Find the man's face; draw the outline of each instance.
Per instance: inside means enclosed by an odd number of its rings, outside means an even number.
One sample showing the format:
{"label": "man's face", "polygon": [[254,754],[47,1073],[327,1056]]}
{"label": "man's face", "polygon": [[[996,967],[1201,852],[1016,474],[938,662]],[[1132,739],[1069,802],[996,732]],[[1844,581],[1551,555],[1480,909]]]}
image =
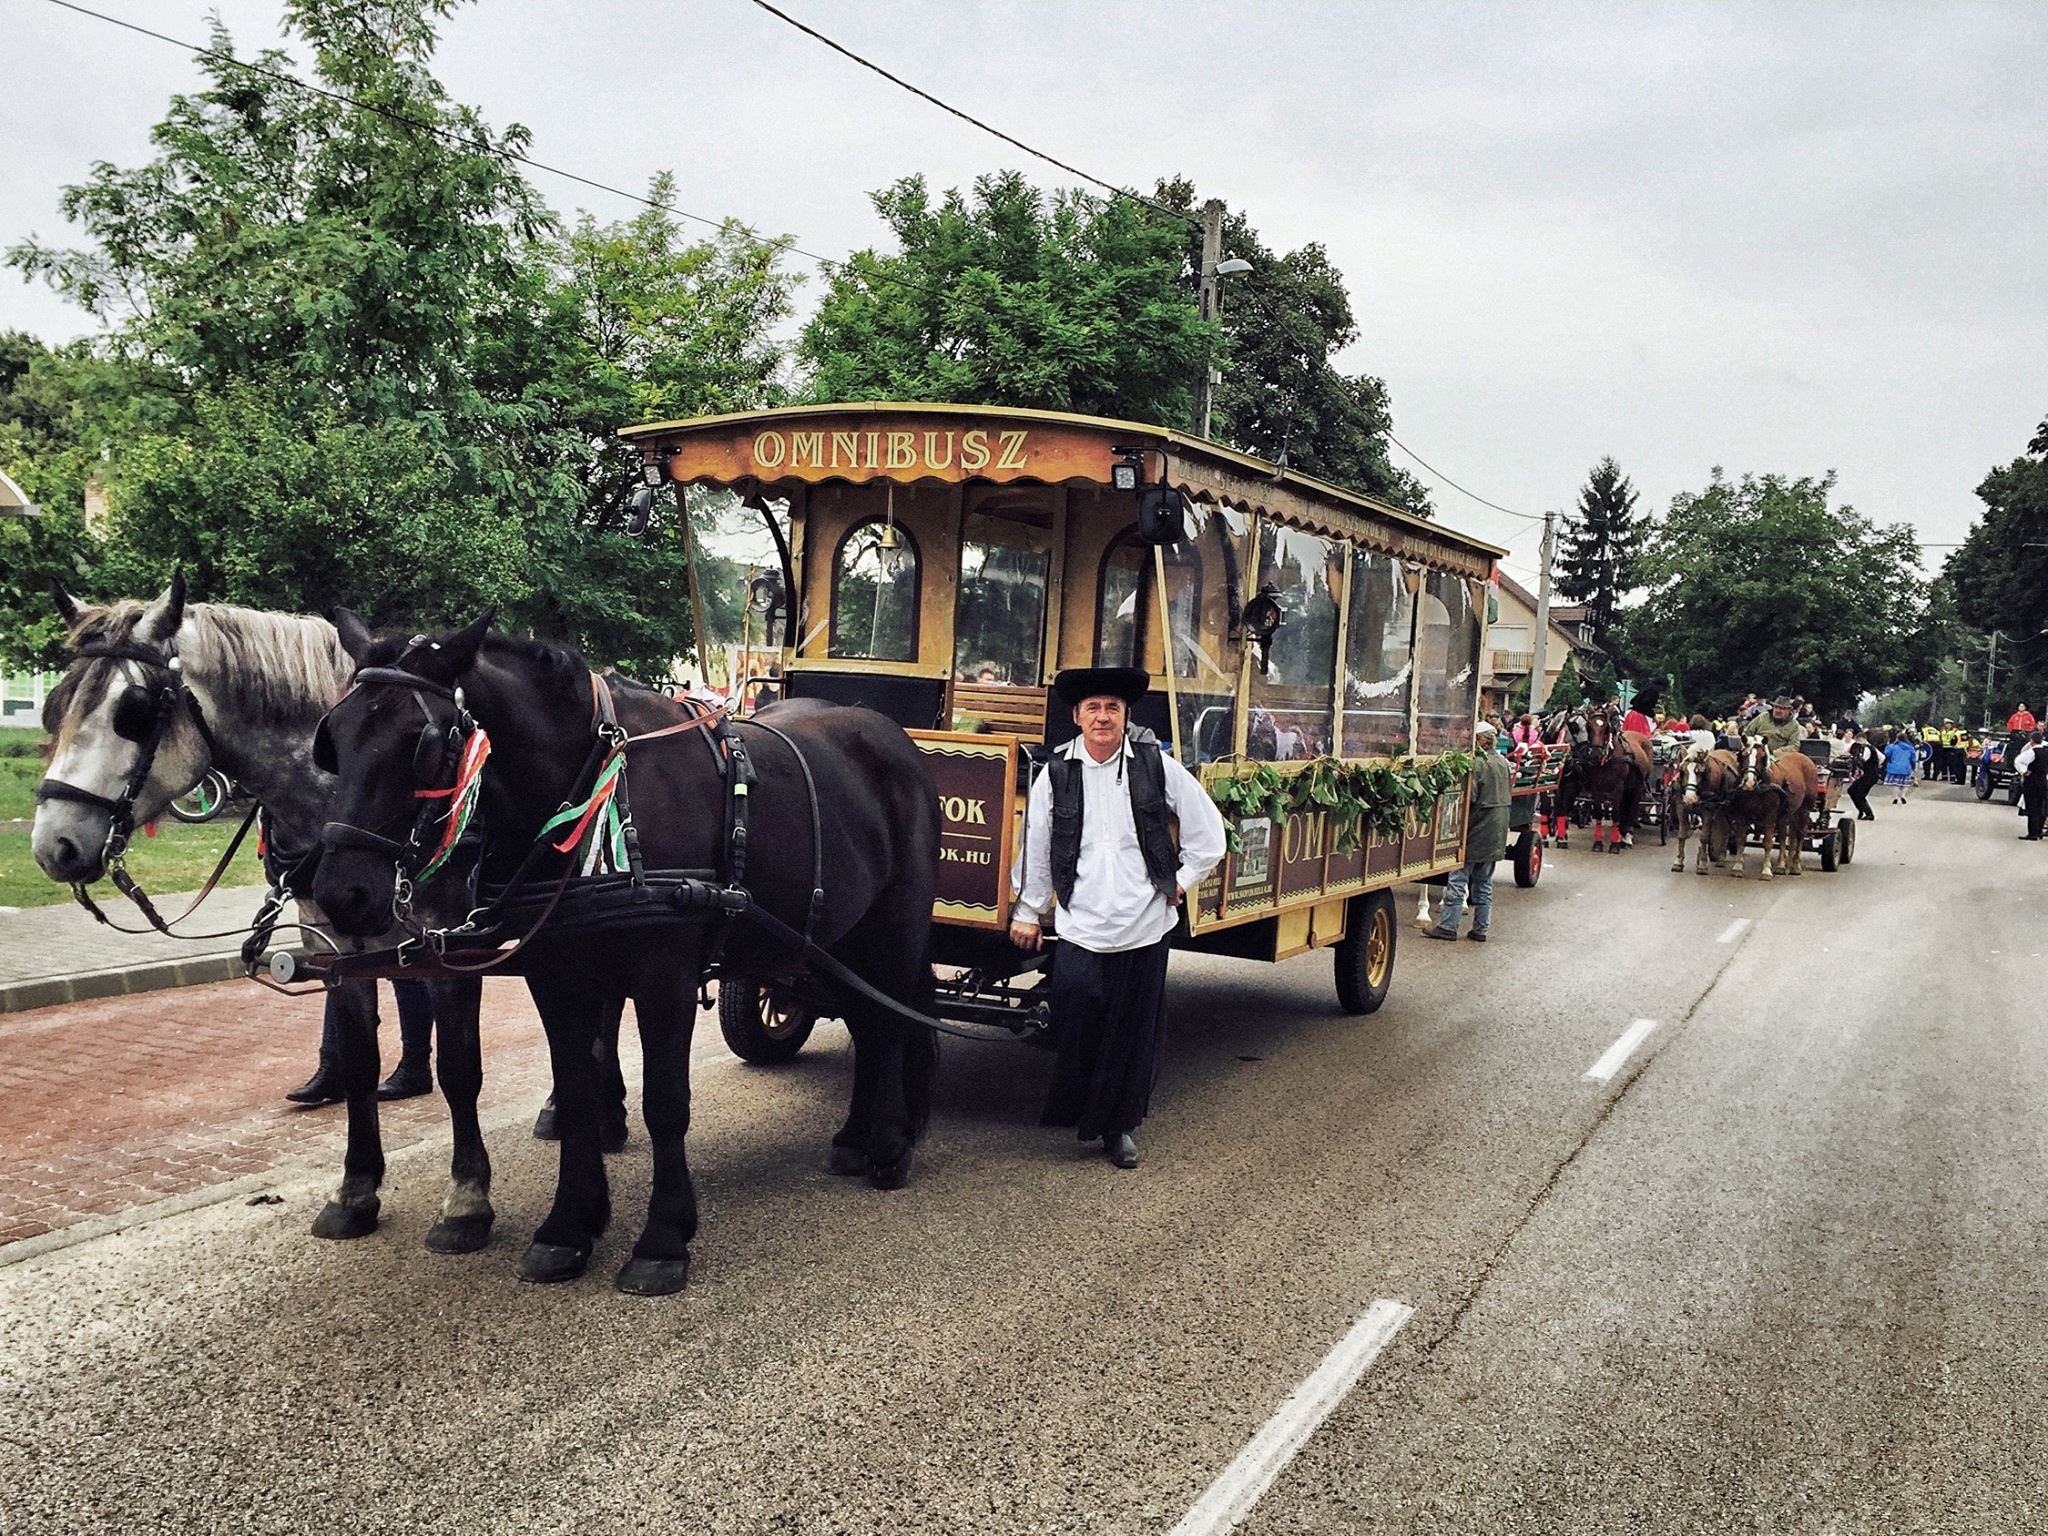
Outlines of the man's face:
{"label": "man's face", "polygon": [[1790,719],[1792,712],[1790,706],[1778,706],[1774,705],[1770,712],[1774,722],[1782,723]]}
{"label": "man's face", "polygon": [[1085,698],[1074,709],[1073,718],[1085,742],[1103,755],[1121,741],[1124,735],[1127,716],[1127,705],[1121,697],[1104,695]]}

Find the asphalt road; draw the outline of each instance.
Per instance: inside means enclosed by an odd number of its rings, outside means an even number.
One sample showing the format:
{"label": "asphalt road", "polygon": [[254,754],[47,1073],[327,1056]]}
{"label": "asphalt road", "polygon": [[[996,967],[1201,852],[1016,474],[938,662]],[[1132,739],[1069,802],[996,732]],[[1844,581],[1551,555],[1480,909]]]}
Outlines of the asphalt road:
{"label": "asphalt road", "polygon": [[[550,1189],[552,1155],[509,1124],[493,1135],[500,1234],[488,1252],[453,1260],[425,1252],[444,1152],[430,1143],[396,1157],[380,1233],[351,1245],[306,1236],[322,1187],[284,1183],[282,1205],[215,1204],[0,1267],[0,1531],[1168,1532],[1377,1302],[1403,1322],[1252,1504],[1244,1531],[2015,1532],[2048,1528],[2043,1093],[2048,1071],[2035,1004],[2048,854],[2016,842],[2013,813],[1942,790],[1865,827],[1851,868],[1770,883],[1672,873],[1654,843],[1617,859],[1578,849],[1553,859],[1539,891],[1500,890],[1494,944],[1424,944],[1406,924],[1392,1000],[1367,1021],[1337,1014],[1325,956],[1270,967],[1177,958],[1171,985],[1172,1050],[1139,1171],[1123,1174],[1034,1123],[1048,1060],[1023,1048],[947,1044],[940,1117],[908,1191],[879,1195],[821,1171],[850,1073],[842,1034],[826,1031],[791,1069],[748,1069],[702,1042],[691,1153],[705,1209],[689,1291],[659,1302],[612,1292],[646,1186],[644,1141],[611,1163],[622,1217],[580,1284],[523,1288],[512,1269]],[[1636,1021],[1640,1043],[1604,1082],[1587,1074]]]}

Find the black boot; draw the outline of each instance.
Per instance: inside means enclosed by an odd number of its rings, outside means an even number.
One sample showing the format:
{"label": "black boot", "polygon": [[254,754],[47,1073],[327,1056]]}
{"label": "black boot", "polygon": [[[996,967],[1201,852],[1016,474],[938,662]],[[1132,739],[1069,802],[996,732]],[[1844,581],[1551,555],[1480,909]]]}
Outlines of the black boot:
{"label": "black boot", "polygon": [[1140,1153],[1134,1138],[1128,1133],[1106,1135],[1103,1139],[1104,1152],[1109,1161],[1115,1166],[1122,1169],[1134,1169],[1140,1165]]}
{"label": "black boot", "polygon": [[376,1098],[385,1101],[399,1100],[429,1094],[433,1088],[431,1071],[426,1058],[403,1057],[395,1069],[376,1089]]}
{"label": "black boot", "polygon": [[338,1063],[332,1055],[322,1053],[315,1073],[304,1084],[286,1093],[285,1098],[292,1103],[310,1106],[324,1105],[342,1100],[344,1096]]}

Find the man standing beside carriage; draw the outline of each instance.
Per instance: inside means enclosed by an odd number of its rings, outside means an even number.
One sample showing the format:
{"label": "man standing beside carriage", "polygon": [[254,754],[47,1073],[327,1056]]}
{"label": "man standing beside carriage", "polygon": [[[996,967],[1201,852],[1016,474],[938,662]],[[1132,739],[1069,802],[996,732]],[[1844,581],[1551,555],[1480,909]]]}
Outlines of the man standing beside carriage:
{"label": "man standing beside carriage", "polygon": [[1050,1000],[1061,1044],[1042,1123],[1076,1127],[1080,1140],[1102,1140],[1104,1153],[1118,1168],[1135,1168],[1140,1155],[1133,1133],[1148,1111],[1162,1025],[1166,968],[1180,901],[1206,877],[1225,851],[1222,815],[1198,782],[1149,733],[1129,731],[1129,709],[1147,690],[1150,678],[1138,668],[1070,668],[1055,679],[1054,695],[1070,708],[1079,736],[1055,752],[1029,794],[1020,891],[1012,909],[1010,939],[1022,949],[1041,948],[1044,917],[1058,901],[1060,945],[1050,981]]}

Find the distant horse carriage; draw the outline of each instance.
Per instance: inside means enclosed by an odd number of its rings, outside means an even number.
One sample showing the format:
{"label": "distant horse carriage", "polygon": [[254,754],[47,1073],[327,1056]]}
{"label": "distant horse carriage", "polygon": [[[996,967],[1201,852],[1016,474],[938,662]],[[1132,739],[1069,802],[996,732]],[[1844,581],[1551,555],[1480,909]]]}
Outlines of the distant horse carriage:
{"label": "distant horse carriage", "polygon": [[1584,810],[1592,819],[1594,851],[1608,844],[1616,854],[1622,852],[1625,837],[1631,842],[1655,771],[1650,738],[1622,729],[1620,713],[1610,706],[1584,706],[1565,715],[1562,723],[1570,743],[1570,755],[1561,777],[1557,797],[1558,812],[1569,822]]}
{"label": "distant horse carriage", "polygon": [[1831,761],[1832,745],[1824,738],[1807,738],[1798,750],[1769,754],[1760,742],[1750,741],[1739,751],[1723,748],[1687,752],[1680,762],[1670,803],[1681,841],[1673,872],[1685,869],[1687,845],[1695,835],[1701,839],[1695,869],[1701,875],[1733,858],[1732,875],[1745,876],[1747,849],[1762,851],[1761,878],[1802,873],[1801,855],[1813,852],[1823,872],[1833,872],[1853,861],[1856,841],[1855,816],[1839,812],[1839,803],[1849,776],[1847,765]]}

